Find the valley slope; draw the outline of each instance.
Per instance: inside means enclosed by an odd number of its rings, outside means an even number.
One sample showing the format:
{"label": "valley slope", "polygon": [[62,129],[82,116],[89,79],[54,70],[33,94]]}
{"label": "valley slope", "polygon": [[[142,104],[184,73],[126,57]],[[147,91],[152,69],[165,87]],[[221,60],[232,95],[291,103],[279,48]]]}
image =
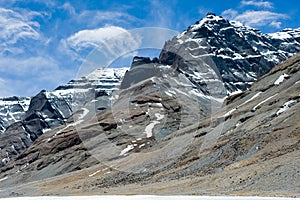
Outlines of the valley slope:
{"label": "valley slope", "polygon": [[[121,76],[114,82],[121,86],[119,90],[112,84],[97,86],[99,90],[105,86],[115,88],[106,96],[102,91],[95,98],[95,92],[81,96],[76,93],[71,102],[81,102],[64,117],[51,117],[56,120],[60,119],[62,123],[57,123],[46,131],[41,131],[31,144],[25,147],[4,163],[1,169],[0,184],[2,196],[18,195],[40,195],[125,194],[164,194],[229,195],[299,196],[300,192],[299,153],[299,132],[300,72],[300,54],[290,57],[299,51],[299,30],[287,30],[271,35],[263,34],[256,30],[209,13],[206,17],[166,43],[159,57],[154,59],[135,57],[130,70],[126,72],[121,82]],[[50,93],[44,91],[32,99],[28,110],[35,116],[43,116],[57,101],[48,102],[54,92]],[[12,124],[1,136],[8,134],[18,124]],[[85,85],[84,77],[76,82],[78,86]],[[28,120],[32,126],[32,121],[26,119],[20,122],[20,128]],[[54,109],[46,115],[52,116],[58,109]],[[39,107],[41,99],[46,99],[44,105]],[[60,89],[69,88],[68,84]],[[3,153],[8,152],[4,147]]]}

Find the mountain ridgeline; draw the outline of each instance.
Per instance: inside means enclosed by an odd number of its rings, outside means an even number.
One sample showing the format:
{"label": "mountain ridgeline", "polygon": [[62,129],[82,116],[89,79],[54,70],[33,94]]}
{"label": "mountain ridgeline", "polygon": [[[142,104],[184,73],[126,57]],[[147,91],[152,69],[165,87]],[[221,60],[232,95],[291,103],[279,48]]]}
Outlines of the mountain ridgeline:
{"label": "mountain ridgeline", "polygon": [[[264,34],[257,30],[209,13],[207,16],[166,42],[158,58],[134,57],[131,68],[109,68],[99,69],[87,76],[77,80],[73,80],[51,92],[43,91],[31,98],[20,98],[2,99],[0,106],[0,173],[0,195],[8,197],[12,194],[31,195],[72,194],[76,193],[99,194],[105,193],[118,194],[140,193],[157,194],[267,195],[271,193],[282,196],[300,194],[299,171],[300,142],[299,133],[300,77],[300,29],[287,29],[271,34]],[[29,184],[18,185],[25,182]]]}

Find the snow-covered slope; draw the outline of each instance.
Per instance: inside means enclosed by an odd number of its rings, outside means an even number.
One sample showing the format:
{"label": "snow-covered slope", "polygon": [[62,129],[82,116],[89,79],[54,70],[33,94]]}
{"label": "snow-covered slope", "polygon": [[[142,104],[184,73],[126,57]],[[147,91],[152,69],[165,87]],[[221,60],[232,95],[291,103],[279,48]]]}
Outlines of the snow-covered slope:
{"label": "snow-covered slope", "polygon": [[0,98],[0,133],[3,133],[7,127],[13,123],[21,120],[25,112],[26,110],[27,112],[30,102],[30,98],[28,97],[8,97],[6,98]]}
{"label": "snow-covered slope", "polygon": [[[82,77],[76,80],[72,80],[68,83],[66,85],[60,86],[53,91],[45,93],[48,99],[57,99],[55,98],[63,99],[67,101],[71,108],[80,107],[86,103],[97,98],[99,96],[107,96],[111,95],[112,91],[117,90],[123,77],[128,68],[100,68],[84,77]],[[95,95],[88,95],[92,93],[95,93]],[[81,102],[84,101],[85,103]]]}
{"label": "snow-covered slope", "polygon": [[[53,107],[57,110],[62,114],[62,118],[66,119],[75,111],[79,109],[83,106],[89,103],[93,102],[96,106],[95,111],[98,107],[101,110],[108,107],[110,103],[109,98],[113,91],[117,90],[119,87],[122,79],[124,75],[128,68],[99,68],[86,76],[80,78],[76,80],[71,80],[66,84],[58,87],[53,91],[47,92],[46,90],[44,93],[46,97]],[[60,102],[64,102],[67,103],[63,106],[64,103]]]}
{"label": "snow-covered slope", "polygon": [[8,98],[0,100],[0,129],[4,131],[0,136],[0,166],[1,166],[8,162],[11,158],[16,156],[31,145],[40,135],[58,126],[65,124],[65,122],[74,112],[92,102],[93,102],[93,112],[98,112],[106,108],[110,105],[109,99],[112,91],[117,90],[124,75],[127,69],[128,68],[100,68],[85,77],[80,78],[76,80],[72,80],[65,85],[59,87],[53,91],[43,91],[31,98]]}
{"label": "snow-covered slope", "polygon": [[286,52],[289,52],[294,53],[299,52],[300,40],[300,28],[296,29],[288,29],[288,28],[276,33],[268,34],[273,44],[280,49]]}

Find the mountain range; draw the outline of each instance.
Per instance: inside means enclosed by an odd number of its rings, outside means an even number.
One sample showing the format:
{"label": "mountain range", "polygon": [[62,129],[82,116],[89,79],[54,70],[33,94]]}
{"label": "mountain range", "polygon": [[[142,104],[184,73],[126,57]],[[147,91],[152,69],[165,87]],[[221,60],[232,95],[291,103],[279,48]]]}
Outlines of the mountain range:
{"label": "mountain range", "polygon": [[185,31],[166,42],[158,58],[134,57],[131,68],[101,68],[88,75],[77,80],[73,80],[51,92],[43,91],[31,98],[14,97],[1,99],[0,104],[1,117],[0,154],[0,195],[5,196],[23,195],[92,194],[133,194],[145,193],[152,194],[267,195],[291,196],[300,194],[299,169],[299,131],[300,73],[300,57],[297,53],[300,49],[300,29],[285,29],[277,33],[266,34],[237,22],[230,21],[209,12],[206,17],[189,27]]}

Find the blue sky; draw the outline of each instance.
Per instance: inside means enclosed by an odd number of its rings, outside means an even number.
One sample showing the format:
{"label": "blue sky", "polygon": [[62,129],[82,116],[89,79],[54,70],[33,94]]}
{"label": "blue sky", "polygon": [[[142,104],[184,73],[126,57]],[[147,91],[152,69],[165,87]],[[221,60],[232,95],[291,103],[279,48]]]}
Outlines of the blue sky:
{"label": "blue sky", "polygon": [[[266,33],[278,31],[284,28],[300,28],[299,15],[299,0],[290,0],[286,1],[280,0],[269,1],[265,0],[240,0],[212,1],[190,0],[186,1],[180,0],[169,1],[147,0],[129,0],[125,1],[103,0],[11,0],[0,0],[0,96],[31,96],[43,89],[52,90],[58,86],[76,77],[80,68],[93,49],[105,44],[102,40],[107,41],[112,37],[122,33],[124,37],[119,39],[128,39],[130,31],[137,28],[150,27],[156,27],[167,28],[172,33],[180,32],[203,17],[208,12],[213,12],[233,20],[237,20],[247,25],[257,28]],[[126,48],[128,45],[134,49],[140,48],[139,44],[132,38],[122,48]],[[116,42],[111,45],[120,45],[120,43]],[[118,46],[119,53],[122,47]],[[133,50],[132,54],[139,53]],[[163,41],[159,40],[163,46]]]}

